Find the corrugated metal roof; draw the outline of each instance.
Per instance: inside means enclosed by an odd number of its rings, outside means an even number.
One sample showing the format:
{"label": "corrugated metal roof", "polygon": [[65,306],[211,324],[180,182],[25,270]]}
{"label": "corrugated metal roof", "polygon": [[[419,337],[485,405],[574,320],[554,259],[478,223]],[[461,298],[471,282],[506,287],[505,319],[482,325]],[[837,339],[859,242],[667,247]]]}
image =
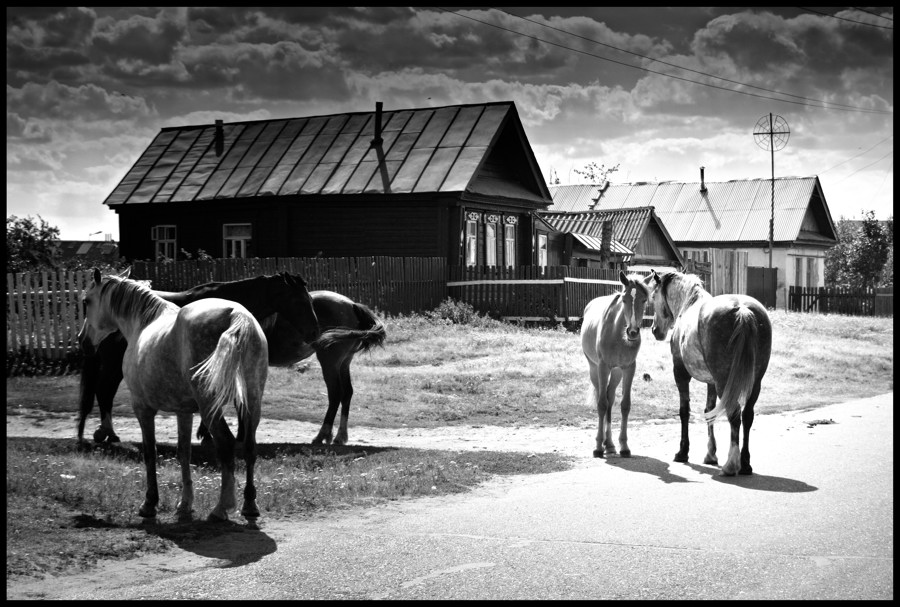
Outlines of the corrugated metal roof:
{"label": "corrugated metal roof", "polygon": [[[609,210],[640,206],[652,206],[675,242],[732,242],[768,240],[772,200],[771,179],[752,179],[723,182],[706,182],[706,192],[700,192],[700,182],[684,183],[647,183],[608,185],[598,200],[587,193],[589,186],[555,186],[550,189],[555,201],[548,211],[576,212],[590,210]],[[796,240],[813,195],[818,191],[825,207],[825,214],[830,225],[822,229],[834,235],[834,228],[817,177],[784,177],[775,179],[774,208],[775,221],[774,240],[783,242]],[[555,204],[558,197],[561,205]]]}
{"label": "corrugated metal roof", "polygon": [[[216,127],[208,125],[163,128],[104,203],[110,206],[139,203],[318,194],[398,193],[464,191],[473,183],[478,169],[502,131],[512,120],[521,128],[513,101],[388,111],[382,113],[381,149],[371,145],[375,134],[375,111],[303,118],[222,124],[222,147],[217,154]],[[544,205],[550,198],[542,178],[522,189],[515,197]],[[537,167],[529,147],[526,160]]]}
{"label": "corrugated metal roof", "polygon": [[[573,233],[572,236],[590,250],[598,251],[602,251],[602,243],[600,238],[578,233]],[[633,250],[629,249],[614,239],[610,240],[610,251],[616,254],[626,256],[630,256],[634,254]]]}
{"label": "corrugated metal roof", "polygon": [[596,238],[601,238],[602,222],[607,221],[612,221],[612,239],[617,241],[627,248],[633,250],[642,236],[654,209],[647,207],[634,209],[622,209],[607,211],[593,211],[577,213],[540,213],[540,217],[557,230],[575,234],[583,234]]}

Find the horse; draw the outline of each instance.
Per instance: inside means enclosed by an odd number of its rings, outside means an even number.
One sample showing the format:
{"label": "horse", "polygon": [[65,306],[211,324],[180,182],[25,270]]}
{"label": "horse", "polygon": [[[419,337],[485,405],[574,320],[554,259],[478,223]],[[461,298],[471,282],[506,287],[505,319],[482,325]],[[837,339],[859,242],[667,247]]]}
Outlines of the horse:
{"label": "horse", "polygon": [[138,514],[146,519],[155,519],[159,500],[156,472],[155,416],[158,411],[176,413],[178,429],[177,455],[182,468],[182,493],[175,512],[182,520],[191,518],[193,497],[190,461],[192,416],[197,411],[210,430],[222,471],[221,491],[218,502],[209,515],[209,520],[228,520],[228,512],[236,508],[234,469],[235,440],[224,418],[224,408],[232,403],[244,425],[243,448],[247,471],[241,513],[253,528],[260,514],[256,501],[254,474],[256,455],[255,437],[268,370],[266,362],[267,341],[259,323],[242,304],[218,298],[208,298],[180,307],[158,296],[146,286],[119,276],[102,277],[96,267],[83,297],[86,319],[85,338],[92,343],[100,343],[114,331],[120,331],[128,344],[123,361],[122,372],[132,394],[132,407],[141,427],[143,456],[147,477],[147,490]]}
{"label": "horse", "polygon": [[[278,316],[269,325],[263,324],[270,342],[270,351],[284,352],[286,357],[273,360],[270,353],[270,364],[293,364],[307,358],[315,353],[320,364],[328,395],[328,406],[323,423],[312,444],[332,444],[333,426],[339,404],[341,408],[339,427],[333,439],[335,445],[347,445],[350,402],[353,394],[350,372],[350,365],[356,353],[368,351],[374,346],[382,346],[386,336],[384,324],[368,307],[338,293],[325,290],[317,290],[309,293],[322,331],[320,338],[313,343],[298,343],[295,329]],[[201,424],[197,434],[203,439],[206,435],[206,428]]]}
{"label": "horse", "polygon": [[[157,295],[181,307],[204,298],[214,297],[239,302],[262,324],[278,316],[283,327],[290,327],[293,343],[283,339],[273,343],[272,335],[267,335],[269,342],[269,359],[285,359],[302,344],[314,342],[320,335],[319,325],[310,294],[302,277],[283,272],[270,276],[262,276],[230,282],[209,282],[181,292],[155,291]],[[119,442],[112,425],[113,399],[122,380],[122,363],[128,343],[118,330],[96,345],[84,339],[84,327],[78,339],[85,356],[80,377],[80,411],[77,423],[77,435],[79,442],[83,441],[83,433],[86,419],[92,409],[96,396],[101,418],[100,425],[94,433],[95,442]],[[129,267],[118,276],[127,278],[130,273]]]}
{"label": "horse", "polygon": [[650,276],[645,278],[636,274],[627,275],[620,271],[620,280],[623,285],[622,292],[596,298],[589,302],[584,309],[581,330],[582,349],[589,365],[590,383],[586,400],[588,405],[597,409],[599,421],[594,457],[603,458],[605,453],[616,453],[611,434],[611,413],[618,384],[622,382],[621,414],[622,418],[619,439],[621,457],[630,457],[631,453],[627,441],[627,423],[631,405],[631,388],[636,366],[636,359],[641,343],[640,331],[646,303],[650,293]]}
{"label": "horse", "polygon": [[[728,457],[720,472],[722,476],[752,475],[749,447],[749,434],[754,418],[754,408],[771,355],[772,327],[765,307],[753,297],[739,294],[725,294],[714,297],[703,288],[703,283],[697,276],[674,271],[660,275],[652,270],[654,318],[651,330],[656,339],[662,341],[672,328],[671,345],[674,376],[680,399],[681,443],[675,462],[687,462],[689,448],[688,425],[690,413],[689,398],[689,382],[693,378],[707,384],[707,399],[704,415],[708,428],[708,449],[703,463],[718,466],[713,423],[724,412],[731,426],[731,439]],[[739,450],[740,429],[743,422],[743,447]]]}

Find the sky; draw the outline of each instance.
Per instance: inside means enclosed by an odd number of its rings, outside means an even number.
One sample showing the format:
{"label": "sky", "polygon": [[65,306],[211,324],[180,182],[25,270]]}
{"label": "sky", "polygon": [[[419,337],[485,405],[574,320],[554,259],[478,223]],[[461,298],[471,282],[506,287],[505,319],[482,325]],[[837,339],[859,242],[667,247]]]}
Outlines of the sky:
{"label": "sky", "polygon": [[590,163],[619,169],[609,174],[611,183],[675,181],[698,182],[702,165],[708,182],[772,177],[772,154],[758,145],[754,133],[759,119],[780,115],[791,132],[783,148],[774,153],[774,177],[819,175],[832,218],[860,219],[870,209],[881,220],[893,215],[893,8],[876,7],[576,8],[569,7],[397,8],[99,8],[7,8],[7,216],[39,216],[58,228],[64,240],[119,239],[118,216],[102,203],[163,127],[372,111],[381,100],[386,110],[514,100],[544,179],[565,185],[589,182],[580,173]]}

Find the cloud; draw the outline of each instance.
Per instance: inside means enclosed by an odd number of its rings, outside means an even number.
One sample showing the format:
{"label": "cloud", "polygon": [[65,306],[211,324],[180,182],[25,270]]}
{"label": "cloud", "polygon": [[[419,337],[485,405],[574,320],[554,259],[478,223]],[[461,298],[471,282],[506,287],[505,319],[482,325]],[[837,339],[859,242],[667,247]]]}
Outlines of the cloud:
{"label": "cloud", "polygon": [[144,99],[107,91],[97,85],[89,84],[73,87],[50,80],[48,84],[26,83],[20,89],[7,85],[7,110],[24,117],[39,116],[45,118],[91,120],[114,118],[123,118],[136,119],[151,116],[153,112]]}

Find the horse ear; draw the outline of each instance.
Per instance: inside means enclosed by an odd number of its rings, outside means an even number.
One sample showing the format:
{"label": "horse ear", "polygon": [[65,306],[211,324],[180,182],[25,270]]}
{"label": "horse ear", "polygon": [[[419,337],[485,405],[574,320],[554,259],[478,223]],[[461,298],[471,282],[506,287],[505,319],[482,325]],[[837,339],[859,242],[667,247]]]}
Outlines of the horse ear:
{"label": "horse ear", "polygon": [[651,273],[650,278],[658,285],[661,281],[660,277],[659,276],[655,271],[656,270],[651,269]]}
{"label": "horse ear", "polygon": [[629,285],[628,279],[626,274],[622,271],[620,269],[620,280],[624,286],[628,287]]}
{"label": "horse ear", "polygon": [[102,279],[100,271],[98,268],[93,268],[92,275],[93,282],[98,285],[101,283],[101,279]]}

